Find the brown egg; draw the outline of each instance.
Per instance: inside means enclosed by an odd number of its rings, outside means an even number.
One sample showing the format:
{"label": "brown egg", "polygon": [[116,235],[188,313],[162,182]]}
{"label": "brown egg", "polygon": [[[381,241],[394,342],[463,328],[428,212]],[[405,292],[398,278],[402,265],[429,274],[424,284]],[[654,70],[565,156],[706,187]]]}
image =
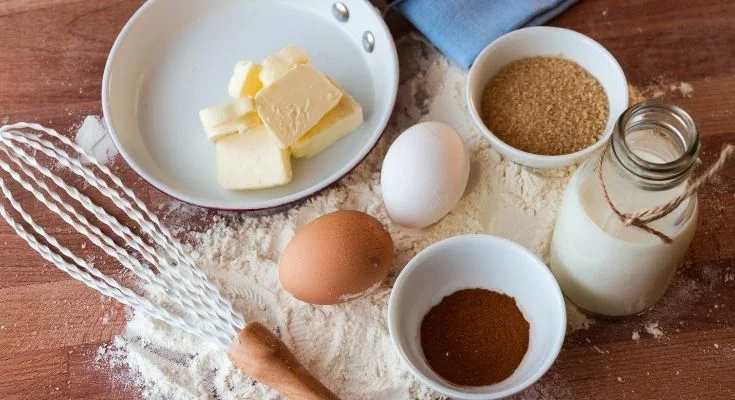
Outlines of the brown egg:
{"label": "brown egg", "polygon": [[379,221],[365,213],[354,211],[339,211],[321,217],[312,222],[299,231],[289,244],[281,256],[279,268],[279,276],[282,286],[296,298],[307,303],[324,305],[339,304],[359,297],[377,288],[385,279],[393,260],[394,248],[390,235]]}

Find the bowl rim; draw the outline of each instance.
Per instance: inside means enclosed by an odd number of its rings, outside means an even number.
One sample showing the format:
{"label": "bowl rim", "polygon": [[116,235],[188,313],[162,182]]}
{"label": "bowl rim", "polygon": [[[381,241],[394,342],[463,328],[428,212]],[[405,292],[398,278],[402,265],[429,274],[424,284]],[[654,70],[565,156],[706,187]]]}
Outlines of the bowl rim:
{"label": "bowl rim", "polygon": [[349,174],[366,159],[381,139],[390,121],[396,104],[399,84],[399,61],[395,41],[385,21],[375,8],[369,5],[368,9],[372,9],[379,31],[388,39],[386,43],[389,49],[390,60],[386,60],[394,74],[387,79],[390,86],[388,91],[391,95],[386,104],[387,113],[380,118],[376,129],[351,161],[338,169],[324,180],[301,191],[274,199],[255,201],[241,201],[243,205],[237,205],[239,201],[231,202],[220,200],[209,201],[188,194],[171,186],[150,173],[135,161],[131,153],[123,146],[111,117],[110,85],[112,77],[112,68],[117,59],[118,52],[133,28],[152,5],[168,0],[148,0],[135,11],[119,33],[107,57],[102,82],[101,98],[104,121],[114,145],[126,164],[144,181],[158,191],[172,198],[197,207],[219,211],[255,211],[278,210],[314,196],[336,183]]}
{"label": "bowl rim", "polygon": [[517,36],[539,36],[551,31],[569,35],[576,40],[586,43],[598,48],[614,66],[616,78],[624,89],[626,104],[623,105],[622,110],[627,109],[629,98],[628,83],[623,70],[616,58],[603,46],[593,39],[579,32],[565,28],[545,26],[536,26],[519,29],[505,34],[489,44],[478,55],[469,72],[466,87],[466,99],[470,113],[474,122],[493,147],[502,154],[517,160],[527,160],[519,163],[530,167],[541,168],[555,168],[572,164],[576,161],[582,159],[600,149],[609,141],[613,130],[606,131],[597,142],[577,152],[560,155],[541,155],[527,152],[516,148],[506,143],[496,136],[483,122],[479,112],[479,105],[475,103],[472,94],[472,89],[478,85],[477,81],[479,72],[478,61],[485,59],[496,47]]}
{"label": "bowl rim", "polygon": [[[399,275],[394,284],[388,301],[388,322],[389,332],[394,349],[412,373],[433,390],[458,399],[475,400],[485,400],[500,399],[521,392],[539,380],[551,367],[558,357],[565,339],[567,320],[565,300],[559,285],[551,271],[542,260],[524,246],[505,238],[486,234],[471,234],[451,237],[435,243],[421,251],[413,258],[409,262]],[[557,332],[558,336],[543,363],[529,378],[520,384],[505,390],[496,392],[472,393],[461,392],[452,387],[432,379],[421,372],[413,363],[405,352],[398,344],[397,322],[400,312],[396,303],[397,294],[410,278],[414,271],[421,267],[427,259],[449,247],[470,243],[480,243],[489,241],[499,243],[509,251],[522,253],[530,258],[540,274],[545,277],[551,286],[554,294],[553,299],[558,306],[559,316],[562,320],[561,329]]]}

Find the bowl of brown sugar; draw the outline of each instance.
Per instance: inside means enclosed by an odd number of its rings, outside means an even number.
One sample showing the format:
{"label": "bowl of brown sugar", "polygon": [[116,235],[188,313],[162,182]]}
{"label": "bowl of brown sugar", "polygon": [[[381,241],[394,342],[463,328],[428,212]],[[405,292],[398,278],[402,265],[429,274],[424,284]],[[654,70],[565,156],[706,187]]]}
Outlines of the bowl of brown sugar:
{"label": "bowl of brown sugar", "polygon": [[388,305],[388,321],[391,337],[395,348],[410,370],[426,385],[449,398],[461,400],[500,399],[522,391],[542,377],[554,362],[561,348],[566,333],[566,314],[563,296],[556,281],[545,264],[527,249],[509,240],[487,235],[469,235],[454,237],[437,243],[424,250],[408,263],[395,282]]}
{"label": "bowl of brown sugar", "polygon": [[619,64],[605,48],[589,37],[568,29],[549,27],[531,27],[508,33],[490,44],[478,57],[470,70],[467,89],[469,109],[477,125],[490,142],[494,149],[512,161],[534,168],[555,168],[567,166],[584,159],[604,146],[612,132],[616,120],[628,106],[627,80]]}

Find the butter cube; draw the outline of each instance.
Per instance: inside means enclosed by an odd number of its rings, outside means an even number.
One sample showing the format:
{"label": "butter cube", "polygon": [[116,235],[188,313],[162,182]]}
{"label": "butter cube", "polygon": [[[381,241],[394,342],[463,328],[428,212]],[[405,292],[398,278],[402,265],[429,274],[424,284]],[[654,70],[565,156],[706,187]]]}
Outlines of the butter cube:
{"label": "butter cube", "polygon": [[209,128],[217,126],[234,119],[238,118],[255,111],[254,103],[252,98],[244,98],[242,99],[238,99],[233,102],[224,105],[205,108],[199,114],[202,124],[205,128]]}
{"label": "butter cube", "polygon": [[259,75],[260,80],[265,87],[269,86],[291,69],[297,65],[309,63],[309,57],[306,51],[296,46],[289,45],[278,52],[270,56],[264,60],[261,71]]}
{"label": "butter cube", "polygon": [[237,134],[241,132],[247,131],[262,124],[256,113],[252,113],[226,122],[215,127],[206,129],[206,132],[211,141],[215,142],[219,140],[223,137],[229,135]]}
{"label": "butter cube", "polygon": [[249,61],[242,61],[236,65],[228,87],[228,92],[231,97],[236,98],[242,98],[255,96],[255,95],[263,86],[259,78],[259,75],[262,69],[260,65],[254,63]]}
{"label": "butter cube", "polygon": [[336,87],[322,74],[310,65],[297,65],[270,86],[263,89],[256,95],[255,100],[256,109],[262,121],[273,133],[281,148],[287,148],[316,125],[321,119],[339,103],[343,96],[342,91]]}
{"label": "butter cube", "polygon": [[340,139],[353,131],[363,124],[363,110],[359,103],[345,92],[343,90],[343,97],[336,107],[327,113],[317,125],[300,138],[292,145],[291,150],[294,157],[299,158],[309,158],[321,152],[335,143]]}
{"label": "butter cube", "polygon": [[218,181],[223,188],[231,190],[241,190],[260,189],[278,186],[289,183],[292,179],[292,171],[289,150],[284,150],[279,147],[266,127],[261,125],[235,135],[229,135],[216,142],[216,153]]}
{"label": "butter cube", "polygon": [[212,141],[218,140],[221,136],[236,133],[241,130],[244,124],[245,128],[260,124],[252,98],[248,98],[238,99],[231,103],[225,105],[206,108],[200,111],[199,116],[208,138]]}

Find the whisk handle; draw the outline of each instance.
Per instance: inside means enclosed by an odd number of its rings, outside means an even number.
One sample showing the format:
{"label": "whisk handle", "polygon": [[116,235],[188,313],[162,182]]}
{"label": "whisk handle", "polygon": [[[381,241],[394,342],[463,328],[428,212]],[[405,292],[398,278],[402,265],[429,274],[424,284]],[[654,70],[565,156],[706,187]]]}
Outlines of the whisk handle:
{"label": "whisk handle", "polygon": [[291,400],[341,400],[320,382],[301,365],[283,342],[267,328],[258,322],[248,324],[234,340],[228,351],[229,358],[239,369],[252,378],[278,391]]}

